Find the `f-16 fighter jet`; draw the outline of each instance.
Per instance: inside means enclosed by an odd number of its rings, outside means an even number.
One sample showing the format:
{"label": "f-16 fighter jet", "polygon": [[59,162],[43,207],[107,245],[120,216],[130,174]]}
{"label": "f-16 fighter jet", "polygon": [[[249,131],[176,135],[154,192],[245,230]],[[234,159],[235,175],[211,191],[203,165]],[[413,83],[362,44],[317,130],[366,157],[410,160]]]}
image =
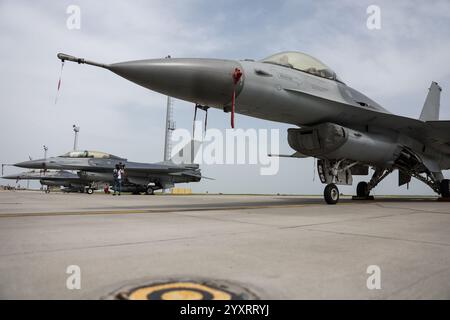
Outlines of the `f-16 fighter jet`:
{"label": "f-16 fighter jet", "polygon": [[[101,152],[95,151],[72,151],[60,156],[44,159],[32,160],[18,163],[14,165],[23,168],[49,170],[71,170],[76,171],[79,178],[84,181],[88,181],[90,186],[98,182],[107,183],[112,184],[114,180],[113,173],[114,168],[118,165],[125,168],[125,176],[123,179],[123,187],[122,191],[129,191],[137,193],[142,192],[149,194],[153,194],[155,190],[161,189],[172,188],[176,183],[199,182],[202,177],[198,164],[176,164],[170,161],[155,163],[141,163],[128,161],[127,159]],[[89,187],[87,191],[90,195],[93,191],[94,187]]]}
{"label": "f-16 fighter jet", "polygon": [[414,119],[392,114],[374,101],[346,84],[327,66],[316,58],[300,52],[282,52],[259,61],[246,60],[242,61],[210,59],[151,59],[108,64],[98,63],[64,54],[58,54],[58,59],[105,68],[139,85],[162,94],[189,101],[203,108],[214,107],[231,113],[231,123],[233,128],[235,112],[249,116],[293,125],[288,131],[288,143],[296,152],[293,157],[316,157],[320,180],[325,184],[324,197],[327,203],[336,204],[339,199],[338,185],[352,185],[352,175],[369,175],[369,166],[375,170],[369,182],[360,182],[357,187],[357,199],[367,199],[378,183],[395,170],[399,170],[399,185],[404,185],[414,177],[425,183],[437,193],[444,197],[450,197],[449,180],[444,178],[442,171],[450,168],[450,121],[439,121],[440,87],[436,82],[432,82],[419,119]]}

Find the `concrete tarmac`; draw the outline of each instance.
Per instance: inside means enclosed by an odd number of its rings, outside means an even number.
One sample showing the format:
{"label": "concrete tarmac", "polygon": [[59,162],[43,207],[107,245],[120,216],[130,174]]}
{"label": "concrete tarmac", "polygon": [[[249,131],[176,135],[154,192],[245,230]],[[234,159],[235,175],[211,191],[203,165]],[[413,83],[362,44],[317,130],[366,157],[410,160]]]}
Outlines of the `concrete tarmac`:
{"label": "concrete tarmac", "polygon": [[[450,202],[438,202],[433,198],[380,198],[373,201],[360,201],[344,200],[334,206],[326,205],[320,197],[281,196],[211,195],[144,196],[126,195],[121,196],[53,193],[49,194],[27,191],[0,191],[0,299],[100,299],[125,286],[140,285],[153,280],[164,281],[172,279],[199,279],[227,281],[241,286],[263,299],[450,299]],[[81,267],[81,289],[69,290],[66,286],[66,270],[71,264]],[[367,289],[367,268],[372,265],[379,266],[381,289]]]}

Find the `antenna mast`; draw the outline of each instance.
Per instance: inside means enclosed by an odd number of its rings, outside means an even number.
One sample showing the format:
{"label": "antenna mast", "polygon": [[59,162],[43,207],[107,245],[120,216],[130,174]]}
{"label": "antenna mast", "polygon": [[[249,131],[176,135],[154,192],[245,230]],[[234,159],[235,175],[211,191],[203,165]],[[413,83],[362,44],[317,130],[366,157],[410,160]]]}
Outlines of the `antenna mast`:
{"label": "antenna mast", "polygon": [[75,133],[74,139],[74,143],[73,150],[75,151],[77,150],[78,138],[78,134],[80,130],[80,127],[79,127],[74,124],[73,127],[74,135]]}
{"label": "antenna mast", "polygon": [[[173,108],[172,99],[169,95],[167,98],[166,123],[165,134],[164,161],[166,161],[170,160],[172,147],[171,143],[172,131],[175,130],[175,123],[173,120]],[[165,58],[170,59],[171,57],[170,55]]]}

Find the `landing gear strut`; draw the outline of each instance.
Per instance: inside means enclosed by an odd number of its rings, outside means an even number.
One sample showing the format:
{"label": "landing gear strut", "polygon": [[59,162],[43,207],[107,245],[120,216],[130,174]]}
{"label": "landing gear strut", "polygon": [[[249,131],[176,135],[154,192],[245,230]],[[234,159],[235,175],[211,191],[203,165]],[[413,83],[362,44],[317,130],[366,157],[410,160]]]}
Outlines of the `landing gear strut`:
{"label": "landing gear strut", "polygon": [[358,164],[358,162],[347,161],[343,159],[332,161],[324,159],[318,159],[317,166],[319,177],[322,183],[327,184],[324,190],[324,198],[327,204],[336,204],[339,200],[339,190],[335,184],[346,185],[352,185],[352,175],[350,169],[354,166]]}
{"label": "landing gear strut", "polygon": [[358,194],[351,199],[355,200],[373,200],[373,196],[370,196],[370,191],[374,188],[386,177],[394,170],[392,169],[379,169],[377,168],[374,173],[371,179],[368,183],[363,181],[358,183],[356,193]]}
{"label": "landing gear strut", "polygon": [[324,190],[324,197],[327,204],[336,204],[339,200],[339,190],[337,186],[333,183],[331,183],[327,185]]}

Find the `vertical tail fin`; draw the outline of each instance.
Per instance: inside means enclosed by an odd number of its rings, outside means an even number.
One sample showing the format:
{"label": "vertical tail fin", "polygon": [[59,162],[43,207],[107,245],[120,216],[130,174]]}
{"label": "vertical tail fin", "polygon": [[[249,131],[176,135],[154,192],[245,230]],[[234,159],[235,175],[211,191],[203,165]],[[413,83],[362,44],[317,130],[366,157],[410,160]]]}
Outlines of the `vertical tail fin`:
{"label": "vertical tail fin", "polygon": [[432,82],[430,88],[423,106],[423,108],[419,119],[423,121],[434,121],[439,120],[440,100],[441,87],[436,82]]}

